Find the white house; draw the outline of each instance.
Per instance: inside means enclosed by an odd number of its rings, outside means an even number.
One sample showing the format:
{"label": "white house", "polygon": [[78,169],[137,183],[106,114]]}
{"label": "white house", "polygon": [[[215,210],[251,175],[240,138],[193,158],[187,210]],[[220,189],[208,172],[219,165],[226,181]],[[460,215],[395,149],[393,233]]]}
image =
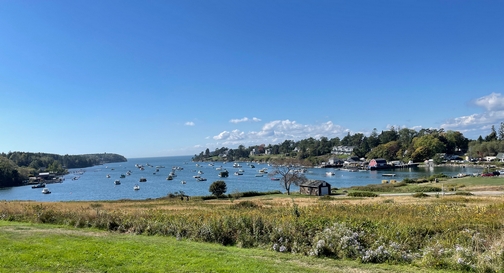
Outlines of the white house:
{"label": "white house", "polygon": [[341,155],[351,155],[353,151],[354,147],[355,146],[345,146],[339,145],[341,146],[337,146],[333,147],[331,152],[332,154]]}

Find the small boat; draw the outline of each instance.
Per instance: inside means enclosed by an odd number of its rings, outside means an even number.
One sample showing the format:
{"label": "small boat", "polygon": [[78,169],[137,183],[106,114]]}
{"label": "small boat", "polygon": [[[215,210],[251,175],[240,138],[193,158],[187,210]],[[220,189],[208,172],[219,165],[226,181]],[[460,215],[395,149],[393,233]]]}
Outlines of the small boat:
{"label": "small boat", "polygon": [[139,179],[139,182],[147,182],[147,179],[143,177]]}
{"label": "small boat", "polygon": [[32,186],[33,189],[38,188],[43,188],[47,185],[44,183],[40,183]]}
{"label": "small boat", "polygon": [[198,174],[203,174],[203,171],[200,170],[199,172],[198,170]]}
{"label": "small boat", "polygon": [[125,178],[126,177],[125,174],[121,174],[120,178]]}
{"label": "small boat", "polygon": [[243,173],[239,172],[235,172],[234,175],[243,175]]}
{"label": "small boat", "polygon": [[169,173],[169,176],[175,177],[178,175],[174,174],[176,173],[172,171],[172,172]]}
{"label": "small boat", "polygon": [[167,180],[173,180],[173,178],[170,174],[166,179]]}
{"label": "small boat", "polygon": [[336,174],[333,172],[326,172],[326,175],[329,176],[333,176]]}
{"label": "small boat", "polygon": [[112,177],[108,174],[105,176],[108,178]]}
{"label": "small boat", "polygon": [[387,177],[393,177],[397,175],[395,174],[382,174],[382,176]]}
{"label": "small boat", "polygon": [[198,179],[202,177],[200,175],[196,175],[192,177]]}
{"label": "small boat", "polygon": [[272,181],[278,181],[281,179],[279,178],[271,178]]}
{"label": "small boat", "polygon": [[114,183],[116,185],[120,185],[121,184],[120,180],[115,180]]}
{"label": "small boat", "polygon": [[50,194],[51,192],[48,188],[44,188],[42,191],[43,194]]}
{"label": "small boat", "polygon": [[200,181],[207,181],[207,179],[205,178],[204,178],[201,177],[196,180]]}
{"label": "small boat", "polygon": [[187,181],[183,180],[182,179],[181,184],[186,184],[186,182]]}
{"label": "small boat", "polygon": [[135,185],[134,188],[134,190],[140,190],[140,186],[139,185]]}
{"label": "small boat", "polygon": [[263,177],[263,174],[256,174],[255,177]]}

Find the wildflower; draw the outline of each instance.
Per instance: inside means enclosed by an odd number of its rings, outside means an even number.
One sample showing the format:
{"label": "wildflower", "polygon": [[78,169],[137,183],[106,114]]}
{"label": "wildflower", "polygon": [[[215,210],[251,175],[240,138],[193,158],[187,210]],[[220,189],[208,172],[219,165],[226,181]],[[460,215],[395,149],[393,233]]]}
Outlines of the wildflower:
{"label": "wildflower", "polygon": [[279,245],[276,243],[275,243],[272,248],[273,248],[274,251],[278,251]]}

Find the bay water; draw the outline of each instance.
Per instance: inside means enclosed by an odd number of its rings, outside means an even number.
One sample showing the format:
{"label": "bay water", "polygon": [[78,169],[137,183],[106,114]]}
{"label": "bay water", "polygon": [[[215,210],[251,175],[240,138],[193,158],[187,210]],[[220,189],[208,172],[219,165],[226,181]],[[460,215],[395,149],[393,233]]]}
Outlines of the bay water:
{"label": "bay water", "polygon": [[[52,194],[42,194],[40,188],[33,189],[29,186],[0,188],[0,200],[66,201],[87,201],[131,199],[136,200],[165,197],[170,193],[181,192],[190,196],[201,196],[210,195],[209,188],[214,181],[223,180],[227,186],[227,193],[253,191],[261,192],[278,190],[286,192],[279,181],[272,181],[268,174],[258,177],[259,171],[264,168],[271,172],[273,168],[265,163],[236,162],[242,166],[235,169],[232,162],[214,162],[212,167],[209,162],[191,162],[191,156],[174,156],[176,157],[130,158],[127,162],[112,163],[81,169],[69,169],[70,173],[64,176],[64,181],[60,183],[46,184]],[[309,168],[305,174],[308,179],[324,180],[333,187],[340,188],[361,185],[380,184],[383,179],[394,179],[400,181],[406,178],[413,178],[424,177],[439,173],[443,173],[449,176],[454,176],[460,173],[467,174],[481,172],[481,169],[455,166],[451,167],[414,168],[387,170],[350,172],[343,170],[339,170],[319,168]],[[228,169],[229,177],[221,179],[218,175],[220,171],[216,168]],[[179,167],[173,180],[167,180],[168,175],[172,171],[172,167]],[[200,176],[207,179],[207,181],[197,181],[193,176],[197,175],[200,170]],[[243,175],[233,175],[238,169],[243,169]],[[290,191],[299,191],[299,187],[293,185]],[[327,171],[332,171],[336,175],[326,176]],[[384,177],[383,174],[395,174],[395,177]],[[140,185],[140,190],[133,190],[134,185]],[[141,170],[134,165],[142,165],[145,169]],[[147,182],[139,182],[140,178],[146,178]],[[115,185],[114,180],[120,180],[121,184]],[[131,171],[131,175],[126,175],[127,171]],[[254,164],[255,168],[251,168],[250,164]],[[121,178],[121,174],[125,174],[125,178]]]}

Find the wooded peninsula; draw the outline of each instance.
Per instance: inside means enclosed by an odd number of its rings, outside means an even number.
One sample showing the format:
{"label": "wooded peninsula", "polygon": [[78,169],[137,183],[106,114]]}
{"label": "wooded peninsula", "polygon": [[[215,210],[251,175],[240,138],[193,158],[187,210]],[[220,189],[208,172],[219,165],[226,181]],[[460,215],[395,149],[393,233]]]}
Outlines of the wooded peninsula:
{"label": "wooded peninsula", "polygon": [[353,156],[367,160],[381,158],[388,161],[415,162],[423,162],[432,158],[437,165],[447,160],[472,161],[480,161],[489,156],[495,156],[499,153],[504,151],[504,123],[501,123],[498,133],[492,125],[491,133],[485,137],[480,136],[475,140],[471,140],[465,137],[461,132],[441,129],[422,129],[418,131],[407,128],[397,128],[392,127],[388,130],[379,132],[375,128],[368,137],[362,133],[348,134],[341,139],[338,137],[330,139],[323,137],[316,139],[312,137],[298,141],[286,140],[279,144],[259,145],[246,147],[241,144],[236,150],[224,147],[216,149],[212,152],[208,149],[193,157],[193,161],[218,161],[222,160],[231,161],[250,161],[254,160],[265,161],[280,156],[295,158],[303,162],[305,166],[316,166],[332,157],[343,159]]}
{"label": "wooded peninsula", "polygon": [[111,153],[72,155],[61,155],[45,153],[15,152],[0,153],[0,187],[5,187],[20,186],[31,176],[37,175],[41,171],[59,174],[64,174],[68,172],[68,169],[75,168],[84,168],[107,163],[116,162],[126,162],[127,160],[124,156]]}

